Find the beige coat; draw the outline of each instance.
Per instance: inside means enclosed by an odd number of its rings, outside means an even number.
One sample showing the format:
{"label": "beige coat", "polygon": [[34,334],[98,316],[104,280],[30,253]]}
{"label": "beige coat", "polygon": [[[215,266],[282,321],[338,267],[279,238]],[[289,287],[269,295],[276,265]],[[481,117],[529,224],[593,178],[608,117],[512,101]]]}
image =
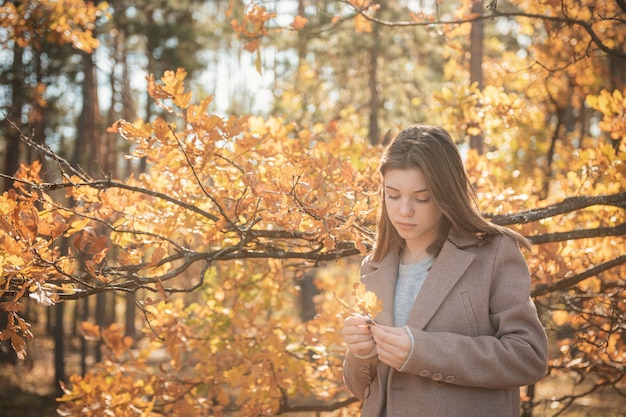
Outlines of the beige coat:
{"label": "beige coat", "polygon": [[[344,380],[353,394],[363,400],[362,417],[520,417],[519,387],[534,383],[544,376],[547,368],[547,339],[530,296],[530,280],[527,265],[516,243],[512,238],[499,235],[482,244],[450,234],[418,295],[407,322],[415,341],[413,353],[403,372],[392,369],[376,359],[358,359],[348,351],[344,365]],[[375,319],[381,324],[393,325],[394,295],[399,259],[398,250],[377,264],[366,257],[361,268],[362,282],[382,300],[384,309]]]}

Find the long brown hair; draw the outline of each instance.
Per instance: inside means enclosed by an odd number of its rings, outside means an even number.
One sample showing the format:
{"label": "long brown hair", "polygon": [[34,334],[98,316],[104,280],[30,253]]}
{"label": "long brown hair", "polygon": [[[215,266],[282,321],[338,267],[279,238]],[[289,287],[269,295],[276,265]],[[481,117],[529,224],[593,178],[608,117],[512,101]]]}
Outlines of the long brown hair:
{"label": "long brown hair", "polygon": [[385,206],[384,175],[391,170],[419,168],[423,172],[432,197],[443,213],[443,218],[438,239],[427,249],[432,256],[437,256],[447,237],[451,228],[457,233],[481,240],[496,234],[505,234],[515,239],[520,246],[530,249],[530,242],[521,235],[512,230],[495,224],[482,217],[477,204],[476,195],[468,179],[459,150],[450,135],[441,127],[426,125],[415,125],[402,130],[386,149],[381,159],[379,170],[382,178],[380,190],[381,209],[378,221],[376,242],[373,257],[376,262],[382,260],[393,247],[404,247],[405,243],[391,223]]}

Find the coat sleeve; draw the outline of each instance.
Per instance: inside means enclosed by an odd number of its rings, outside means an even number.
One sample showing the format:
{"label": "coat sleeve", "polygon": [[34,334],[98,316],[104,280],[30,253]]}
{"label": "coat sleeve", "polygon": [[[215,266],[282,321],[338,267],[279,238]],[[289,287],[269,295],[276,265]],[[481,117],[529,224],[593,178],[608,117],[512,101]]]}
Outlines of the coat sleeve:
{"label": "coat sleeve", "polygon": [[547,338],[543,327],[538,318],[536,309],[530,297],[530,279],[527,265],[515,241],[507,237],[496,240],[498,246],[494,259],[492,272],[485,271],[484,279],[490,279],[488,299],[488,316],[493,331],[488,334],[466,335],[446,331],[442,328],[431,329],[427,326],[424,330],[410,328],[414,340],[414,349],[403,371],[444,382],[463,386],[499,389],[509,387],[529,385],[541,379],[545,375],[547,367]]}
{"label": "coat sleeve", "polygon": [[366,390],[368,390],[371,383],[376,376],[376,368],[379,361],[377,356],[367,359],[359,359],[348,351],[347,350],[343,366],[344,381],[350,392],[358,398],[364,400],[366,396]]}
{"label": "coat sleeve", "polygon": [[[376,371],[379,361],[377,355],[367,359],[362,359],[356,356],[347,349],[343,364],[343,375],[344,381],[348,389],[358,398],[362,400],[366,398],[366,391],[376,376]],[[371,253],[362,260],[360,274],[362,276],[371,270],[370,264],[371,258]]]}

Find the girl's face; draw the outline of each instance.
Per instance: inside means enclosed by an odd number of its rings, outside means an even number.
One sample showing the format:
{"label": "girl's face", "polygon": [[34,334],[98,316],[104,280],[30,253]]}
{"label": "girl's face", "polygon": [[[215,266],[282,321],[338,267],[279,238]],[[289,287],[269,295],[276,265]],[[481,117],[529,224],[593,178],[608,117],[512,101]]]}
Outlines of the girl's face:
{"label": "girl's face", "polygon": [[386,211],[392,224],[399,234],[406,241],[407,250],[425,251],[428,246],[436,240],[443,214],[432,197],[422,170],[418,168],[410,169],[395,169],[387,172],[384,177],[384,191]]}

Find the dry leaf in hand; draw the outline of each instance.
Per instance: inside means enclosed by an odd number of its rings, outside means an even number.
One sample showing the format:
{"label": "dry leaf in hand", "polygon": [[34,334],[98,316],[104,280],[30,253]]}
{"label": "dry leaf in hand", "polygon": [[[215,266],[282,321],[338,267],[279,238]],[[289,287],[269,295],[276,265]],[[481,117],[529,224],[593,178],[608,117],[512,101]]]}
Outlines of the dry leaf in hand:
{"label": "dry leaf in hand", "polygon": [[355,314],[367,316],[373,319],[383,308],[382,301],[378,299],[375,293],[367,290],[365,285],[359,282],[358,282],[353,285],[352,298],[351,303],[349,304],[342,300],[335,294],[334,295],[335,299],[346,313],[351,314]]}

